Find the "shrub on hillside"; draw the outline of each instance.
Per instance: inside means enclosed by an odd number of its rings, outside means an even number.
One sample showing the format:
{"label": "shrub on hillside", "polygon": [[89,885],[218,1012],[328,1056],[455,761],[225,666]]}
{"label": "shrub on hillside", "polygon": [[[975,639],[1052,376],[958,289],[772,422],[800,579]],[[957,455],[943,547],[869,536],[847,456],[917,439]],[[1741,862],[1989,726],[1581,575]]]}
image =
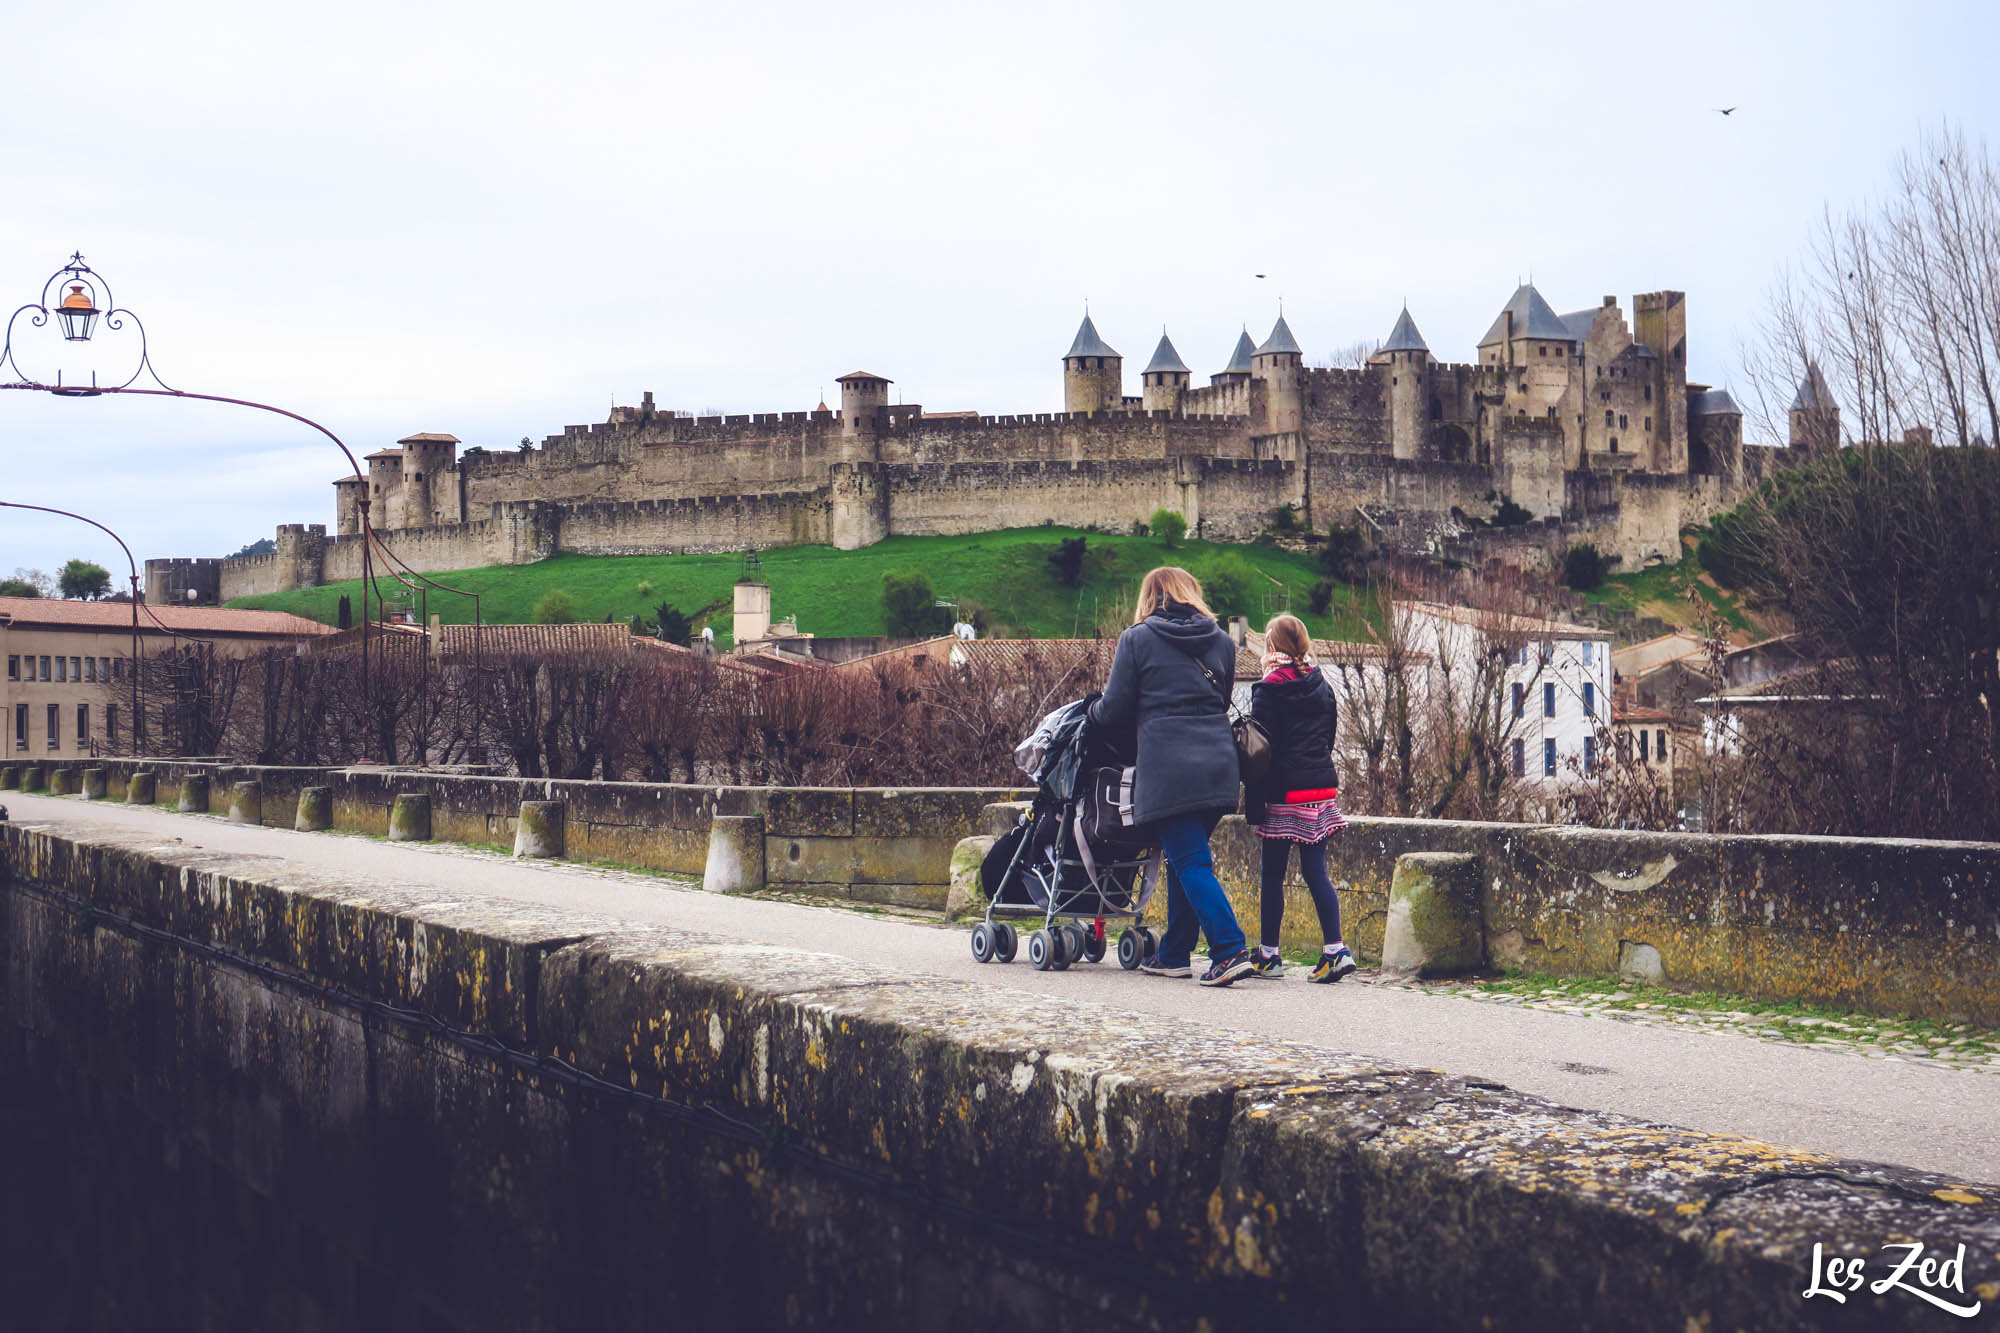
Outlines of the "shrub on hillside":
{"label": "shrub on hillside", "polygon": [[691,644],[693,629],[692,620],[672,603],[663,602],[655,609],[655,632],[657,637],[664,641],[684,646]]}
{"label": "shrub on hillside", "polygon": [[1509,497],[1501,497],[1500,502],[1491,520],[1492,526],[1503,527],[1525,525],[1533,520],[1533,515],[1528,509],[1516,503]]}
{"label": "shrub on hillside", "polygon": [[1159,539],[1169,549],[1174,549],[1187,534],[1187,521],[1178,511],[1160,508],[1151,515],[1148,525],[1151,535]]}
{"label": "shrub on hillside", "polygon": [[1047,557],[1055,568],[1057,581],[1065,587],[1078,587],[1082,584],[1084,563],[1087,551],[1087,539],[1083,537],[1061,539],[1058,549]]}
{"label": "shrub on hillside", "polygon": [[576,599],[566,590],[556,587],[544,594],[536,603],[533,609],[533,622],[539,624],[576,624],[580,616]]}
{"label": "shrub on hillside", "polygon": [[1211,609],[1221,618],[1239,615],[1253,617],[1257,609],[1257,587],[1264,579],[1240,554],[1230,553],[1217,562],[1203,581],[1203,591]]}
{"label": "shrub on hillside", "polygon": [[1602,583],[1609,563],[1593,544],[1584,543],[1572,546],[1564,559],[1564,583],[1571,589],[1581,591],[1596,588]]}
{"label": "shrub on hillside", "polygon": [[1281,533],[1291,533],[1297,530],[1299,526],[1298,514],[1295,506],[1288,502],[1278,506],[1271,511],[1271,529]]}
{"label": "shrub on hillside", "polygon": [[883,579],[882,604],[885,631],[893,637],[923,637],[949,632],[952,622],[951,608],[937,606],[935,594],[926,575],[916,569],[884,574]]}
{"label": "shrub on hillside", "polygon": [[1331,577],[1352,584],[1364,581],[1367,570],[1367,539],[1359,528],[1351,525],[1333,524],[1329,526],[1326,540],[1321,550],[1322,565]]}
{"label": "shrub on hillside", "polygon": [[1327,613],[1331,608],[1335,587],[1331,580],[1320,580],[1314,584],[1310,592],[1309,605],[1312,613],[1318,615]]}

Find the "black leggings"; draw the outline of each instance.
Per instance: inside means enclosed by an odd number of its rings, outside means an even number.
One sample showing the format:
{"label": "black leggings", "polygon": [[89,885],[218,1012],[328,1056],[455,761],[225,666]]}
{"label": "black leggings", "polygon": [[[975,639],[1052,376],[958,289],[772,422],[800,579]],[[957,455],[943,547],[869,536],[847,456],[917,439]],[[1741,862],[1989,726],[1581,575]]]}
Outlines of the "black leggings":
{"label": "black leggings", "polygon": [[1297,846],[1302,876],[1311,894],[1326,944],[1342,939],[1339,899],[1326,870],[1327,844],[1325,840],[1314,843],[1299,843],[1283,838],[1263,838],[1261,861],[1261,942],[1264,947],[1274,949],[1278,946],[1285,903],[1284,882],[1291,849]]}

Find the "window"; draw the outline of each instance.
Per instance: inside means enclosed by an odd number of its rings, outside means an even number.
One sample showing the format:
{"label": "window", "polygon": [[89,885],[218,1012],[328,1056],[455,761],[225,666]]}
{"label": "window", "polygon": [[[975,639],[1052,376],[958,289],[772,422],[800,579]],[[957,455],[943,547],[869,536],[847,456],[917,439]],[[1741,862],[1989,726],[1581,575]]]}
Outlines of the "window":
{"label": "window", "polygon": [[1627,429],[1629,424],[1628,416],[1625,414],[1619,414],[1618,423],[1620,430]]}
{"label": "window", "polygon": [[1553,777],[1557,776],[1556,742],[1552,739],[1545,739],[1543,749],[1543,769],[1545,777]]}
{"label": "window", "polygon": [[60,720],[59,705],[49,703],[46,707],[47,733],[47,749],[54,750],[60,748]]}
{"label": "window", "polygon": [[1644,419],[1644,429],[1650,433],[1653,428],[1653,418],[1649,416]]}
{"label": "window", "polygon": [[7,680],[17,681],[20,679],[20,660],[19,655],[9,655],[7,662]]}
{"label": "window", "polygon": [[1543,687],[1543,717],[1553,719],[1556,715],[1556,687],[1554,683],[1545,683]]}
{"label": "window", "polygon": [[15,749],[19,751],[28,750],[28,704],[16,704],[14,721],[15,737]]}
{"label": "window", "polygon": [[1594,683],[1586,681],[1582,687],[1582,700],[1584,717],[1595,718],[1595,688]]}
{"label": "window", "polygon": [[1639,729],[1637,733],[1638,757],[1641,762],[1649,762],[1648,743],[1648,733],[1643,729]]}
{"label": "window", "polygon": [[69,659],[70,667],[70,674],[72,681],[79,682],[83,679],[80,657],[73,656]]}
{"label": "window", "polygon": [[1523,719],[1524,714],[1525,686],[1521,683],[1517,682],[1512,685],[1512,717],[1517,720]]}
{"label": "window", "polygon": [[99,674],[98,679],[106,684],[112,680],[111,664],[112,660],[109,656],[99,658]]}
{"label": "window", "polygon": [[92,657],[83,659],[84,671],[84,680],[88,683],[95,683],[97,679],[96,670],[97,658]]}
{"label": "window", "polygon": [[1541,356],[1546,357],[1548,354],[1548,346],[1544,344],[1542,345],[1538,345],[1538,351]]}
{"label": "window", "polygon": [[1586,640],[1581,643],[1581,658],[1582,664],[1587,666],[1593,664],[1594,642]]}
{"label": "window", "polygon": [[1517,738],[1512,741],[1511,768],[1513,775],[1518,778],[1525,777],[1525,743],[1523,739]]}
{"label": "window", "polygon": [[108,744],[115,744],[117,732],[117,706],[113,704],[107,704],[105,712],[105,737]]}
{"label": "window", "polygon": [[1617,437],[1611,437],[1610,442],[1610,451],[1614,453],[1619,452],[1620,448]]}
{"label": "window", "polygon": [[1586,735],[1583,744],[1583,766],[1586,774],[1594,774],[1596,770],[1596,737],[1591,735]]}
{"label": "window", "polygon": [[46,682],[52,680],[50,657],[44,655],[39,657],[39,680]]}
{"label": "window", "polygon": [[1652,386],[1646,385],[1644,391],[1644,399],[1649,402],[1652,400]]}
{"label": "window", "polygon": [[1607,409],[1604,414],[1605,419],[1604,424],[1607,429],[1614,425],[1615,418],[1615,414],[1612,410]]}
{"label": "window", "polygon": [[89,704],[77,704],[76,709],[76,734],[79,746],[86,744],[90,734],[89,721]]}
{"label": "window", "polygon": [[1656,730],[1655,736],[1657,757],[1664,762],[1668,757],[1667,732],[1664,728]]}
{"label": "window", "polygon": [[59,655],[54,658],[56,683],[66,683],[68,659]]}

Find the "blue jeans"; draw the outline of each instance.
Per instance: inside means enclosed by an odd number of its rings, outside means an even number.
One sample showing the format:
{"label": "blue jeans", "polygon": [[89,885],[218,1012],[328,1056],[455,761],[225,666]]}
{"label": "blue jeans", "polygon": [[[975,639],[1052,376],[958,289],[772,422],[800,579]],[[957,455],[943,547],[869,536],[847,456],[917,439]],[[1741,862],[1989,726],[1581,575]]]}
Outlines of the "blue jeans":
{"label": "blue jeans", "polygon": [[1176,965],[1188,962],[1196,942],[1198,929],[1207,935],[1211,960],[1230,956],[1245,948],[1245,936],[1214,870],[1209,838],[1218,816],[1187,815],[1162,822],[1159,839],[1167,861],[1168,887],[1167,926],[1156,951],[1160,962]]}

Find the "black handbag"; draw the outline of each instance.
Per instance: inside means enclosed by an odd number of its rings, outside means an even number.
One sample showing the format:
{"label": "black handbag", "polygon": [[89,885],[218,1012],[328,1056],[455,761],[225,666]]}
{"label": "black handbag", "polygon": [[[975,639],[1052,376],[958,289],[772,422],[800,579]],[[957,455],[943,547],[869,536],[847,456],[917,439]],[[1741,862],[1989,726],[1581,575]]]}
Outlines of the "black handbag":
{"label": "black handbag", "polygon": [[1239,762],[1239,778],[1246,785],[1253,785],[1262,781],[1268,774],[1272,759],[1270,737],[1261,724],[1235,709],[1229,690],[1225,689],[1205,664],[1196,659],[1196,664],[1211,684],[1223,692],[1226,708],[1231,715],[1230,723]]}

